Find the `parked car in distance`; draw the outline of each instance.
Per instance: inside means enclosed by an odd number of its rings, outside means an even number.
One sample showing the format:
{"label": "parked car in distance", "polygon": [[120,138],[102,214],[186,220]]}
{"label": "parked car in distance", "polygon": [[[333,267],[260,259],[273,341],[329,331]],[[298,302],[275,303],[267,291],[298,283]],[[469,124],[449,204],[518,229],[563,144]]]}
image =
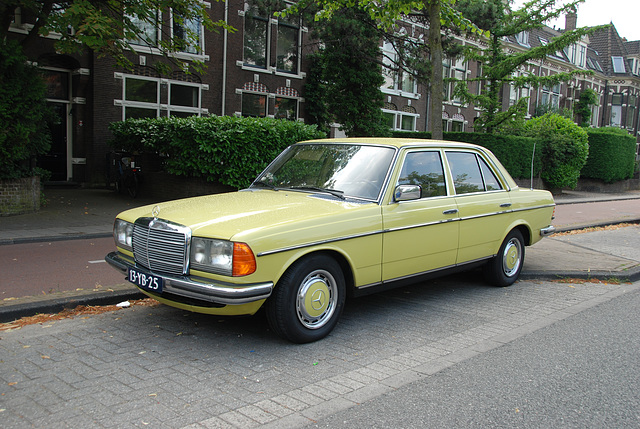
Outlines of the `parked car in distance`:
{"label": "parked car in distance", "polygon": [[298,343],[320,340],[333,330],[343,309],[346,296],[358,296],[458,270],[482,265],[486,280],[498,286],[509,286],[517,280],[524,262],[525,248],[555,230],[551,224],[555,205],[550,192],[519,188],[491,151],[475,145],[446,141],[403,139],[347,138],[300,142],[289,147],[262,172],[249,188],[236,192],[171,201],[128,210],[118,215],[113,228],[117,251],[108,254],[105,259],[148,296],[168,305],[196,312],[220,315],[252,315],[264,306],[271,329],[285,339]]}

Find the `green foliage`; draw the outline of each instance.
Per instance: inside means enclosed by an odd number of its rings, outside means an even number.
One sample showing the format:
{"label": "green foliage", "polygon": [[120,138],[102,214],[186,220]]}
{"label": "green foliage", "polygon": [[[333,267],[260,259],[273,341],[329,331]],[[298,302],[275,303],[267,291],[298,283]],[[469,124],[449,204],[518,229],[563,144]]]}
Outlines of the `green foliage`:
{"label": "green foliage", "polygon": [[633,177],[635,165],[636,145],[635,138],[620,128],[604,128],[600,129],[591,129],[587,130],[589,141],[589,156],[586,163],[581,172],[582,177],[602,180],[607,183],[628,179]]}
{"label": "green foliage", "polygon": [[[190,67],[197,71],[202,71],[203,62],[190,59],[188,64],[171,53],[183,51],[188,47],[190,51],[200,53],[200,27],[190,24],[198,20],[207,30],[216,31],[221,28],[234,31],[223,19],[215,22],[210,18],[205,2],[198,0],[111,0],[107,1],[71,0],[61,2],[25,0],[10,0],[0,2],[1,29],[4,35],[8,34],[12,16],[18,7],[22,14],[35,19],[34,25],[22,42],[23,48],[28,50],[31,45],[38,43],[39,37],[54,33],[59,35],[55,43],[56,52],[65,53],[76,53],[88,46],[98,57],[109,56],[115,59],[123,67],[130,69],[133,65],[126,53],[135,53],[135,46],[130,41],[139,40],[159,50],[165,58],[187,71]],[[143,28],[156,28],[159,23],[158,11],[172,10],[171,18],[177,26],[173,27],[173,37],[164,34],[156,40],[149,40]],[[166,62],[160,61],[155,66],[164,71],[168,71]]]}
{"label": "green foliage", "polygon": [[27,64],[27,60],[16,43],[11,41],[0,41],[0,124],[4,124],[0,130],[0,159],[2,159],[2,169],[0,169],[0,179],[10,179],[24,177],[32,175],[33,160],[37,155],[46,153],[49,149],[51,138],[46,122],[50,115],[50,111],[45,100],[46,89],[43,79],[36,67]]}
{"label": "green foliage", "polygon": [[165,156],[164,167],[167,172],[177,175],[205,178],[209,181],[216,181],[225,185],[241,188],[248,186],[267,165],[276,156],[287,146],[298,141],[327,137],[315,127],[298,122],[265,118],[240,118],[225,116],[212,116],[208,117],[134,119],[113,123],[109,126],[114,136],[112,144],[115,148],[130,151],[159,153]]}
{"label": "green foliage", "polygon": [[576,115],[580,118],[580,126],[589,128],[592,114],[591,108],[598,103],[598,95],[592,88],[587,88],[582,91],[579,99],[575,106],[574,110]]}
{"label": "green foliage", "polygon": [[[470,143],[482,146],[490,150],[497,157],[513,178],[522,179],[529,179],[531,176],[531,159],[535,145],[534,178],[538,176],[542,168],[542,150],[541,145],[536,145],[536,139],[522,136],[456,132],[446,132],[444,135],[444,140]],[[399,131],[393,133],[393,137],[408,138],[431,139],[431,133],[427,132],[405,132]]]}
{"label": "green foliage", "polygon": [[383,95],[380,89],[384,81],[378,60],[379,52],[379,35],[369,18],[364,12],[354,8],[344,8],[335,12],[329,20],[317,27],[314,36],[323,41],[323,47],[313,56],[314,74],[317,81],[306,88],[312,90],[313,111],[324,128],[329,117],[339,124],[348,136],[364,136],[383,135],[388,132],[381,109],[383,105]]}
{"label": "green foliage", "polygon": [[[546,44],[519,51],[506,51],[504,38],[514,36],[525,31],[530,32],[542,27],[545,23],[574,9],[582,0],[573,1],[557,7],[554,0],[530,0],[518,10],[507,10],[504,0],[459,0],[456,5],[462,13],[479,27],[492,30],[486,49],[479,49],[470,45],[465,55],[466,59],[482,63],[482,76],[463,79],[456,84],[454,94],[466,103],[471,103],[482,110],[482,114],[474,124],[474,129],[492,133],[496,132],[505,124],[517,119],[523,106],[516,104],[502,112],[501,91],[506,84],[518,88],[536,88],[540,86],[552,86],[571,79],[576,75],[592,74],[588,71],[577,70],[544,76],[537,76],[533,74],[520,73],[521,67],[534,60],[538,61],[580,40],[585,36],[605,27],[579,28],[572,31],[565,31]],[[481,82],[485,87],[480,95],[474,90]]]}
{"label": "green foliage", "polygon": [[541,176],[550,188],[575,188],[581,171],[587,160],[589,149],[588,137],[587,132],[569,119],[553,113],[549,113],[538,118],[534,118],[526,122],[523,131],[525,135],[536,138],[543,144],[542,160],[543,166]]}

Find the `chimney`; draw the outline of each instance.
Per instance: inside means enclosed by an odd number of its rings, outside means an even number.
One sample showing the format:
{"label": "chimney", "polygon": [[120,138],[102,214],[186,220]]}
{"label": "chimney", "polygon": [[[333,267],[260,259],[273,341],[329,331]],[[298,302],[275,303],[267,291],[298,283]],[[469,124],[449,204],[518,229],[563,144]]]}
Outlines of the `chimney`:
{"label": "chimney", "polygon": [[572,31],[576,29],[577,27],[577,11],[575,7],[565,15],[565,31]]}

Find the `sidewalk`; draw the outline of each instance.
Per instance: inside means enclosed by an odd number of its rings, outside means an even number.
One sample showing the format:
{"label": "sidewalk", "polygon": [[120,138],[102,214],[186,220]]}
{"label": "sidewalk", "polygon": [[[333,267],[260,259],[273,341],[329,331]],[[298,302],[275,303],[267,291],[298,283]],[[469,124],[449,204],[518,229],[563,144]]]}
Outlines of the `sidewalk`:
{"label": "sidewalk", "polygon": [[[38,213],[0,218],[0,245],[46,241],[106,237],[111,236],[114,217],[121,211],[159,201],[142,198],[135,199],[106,189],[53,188],[44,190],[47,202]],[[640,278],[640,259],[625,249],[631,248],[640,249],[640,226],[632,230],[608,231],[562,237],[552,236],[526,249],[525,265],[521,275],[522,279],[556,279],[560,277],[583,278],[587,277],[614,278],[624,281],[634,281]],[[599,194],[569,191],[556,197],[556,229],[561,231],[626,222],[640,223],[640,190],[617,194]],[[26,315],[45,312],[53,312],[79,305],[96,305],[111,304],[144,296],[132,285],[124,283],[119,285],[110,286],[108,292],[67,292],[35,297],[27,297],[9,301],[0,301],[0,323]],[[625,206],[624,210],[611,210],[617,206]]]}

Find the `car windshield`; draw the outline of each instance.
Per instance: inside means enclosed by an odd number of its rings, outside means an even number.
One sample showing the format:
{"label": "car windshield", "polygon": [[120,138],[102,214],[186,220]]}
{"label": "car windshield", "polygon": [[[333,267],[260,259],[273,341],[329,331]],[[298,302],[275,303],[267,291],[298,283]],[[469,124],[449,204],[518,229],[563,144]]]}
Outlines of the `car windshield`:
{"label": "car windshield", "polygon": [[277,189],[298,189],[303,191],[324,192],[343,198],[350,197],[372,200],[378,199],[395,153],[395,149],[389,147],[343,144],[298,144],[290,147],[277,158],[258,178],[251,187],[264,186]]}

